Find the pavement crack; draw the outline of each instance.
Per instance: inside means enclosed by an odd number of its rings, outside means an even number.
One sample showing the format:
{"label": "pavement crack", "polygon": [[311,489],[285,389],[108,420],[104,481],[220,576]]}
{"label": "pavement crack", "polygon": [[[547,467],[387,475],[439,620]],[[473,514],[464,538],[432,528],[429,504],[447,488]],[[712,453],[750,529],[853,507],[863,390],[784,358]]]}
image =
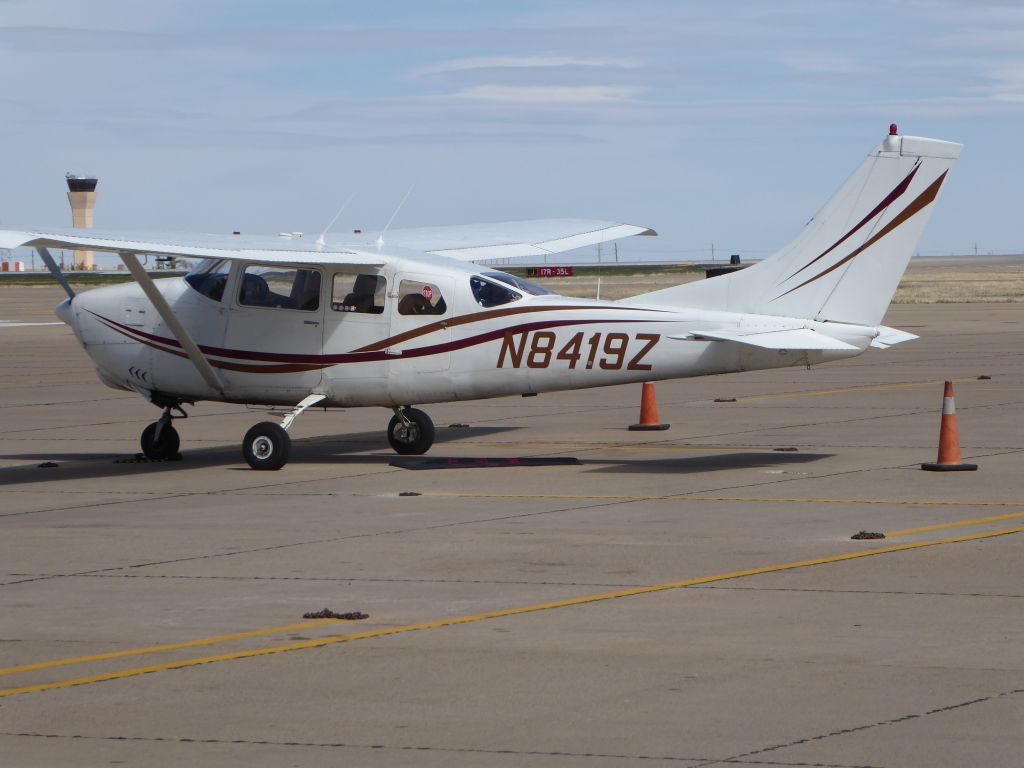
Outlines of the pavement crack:
{"label": "pavement crack", "polygon": [[552,581],[513,580],[455,579],[364,577],[322,577],[300,576],[255,576],[249,575],[237,576],[115,573],[90,573],[82,576],[86,578],[128,578],[184,580],[263,581],[339,582],[346,583],[403,583],[426,584],[474,584],[498,586],[510,585],[535,586],[559,586],[613,588],[641,588],[651,585],[644,583],[616,583]]}
{"label": "pavement crack", "polygon": [[768,746],[722,759],[704,762],[694,768],[700,768],[725,763],[745,762],[747,758],[755,757],[779,750],[795,747],[836,737],[900,724],[906,722],[969,707],[1001,698],[1014,696],[1024,693],[1024,687],[1000,692],[939,707],[917,713],[910,713],[874,722],[852,726],[783,743]]}
{"label": "pavement crack", "polygon": [[[67,734],[25,731],[21,732],[0,732],[0,737],[42,739],[216,745],[236,745],[328,749],[363,750],[436,753],[566,758],[572,759],[587,758],[628,761],[657,761],[707,764],[709,758],[635,753],[608,753],[597,751],[581,751],[445,746],[406,744],[282,740],[260,739],[227,739],[174,736]],[[726,761],[738,764],[776,766],[784,768],[883,768],[875,765],[829,763],[746,760],[737,758]]]}

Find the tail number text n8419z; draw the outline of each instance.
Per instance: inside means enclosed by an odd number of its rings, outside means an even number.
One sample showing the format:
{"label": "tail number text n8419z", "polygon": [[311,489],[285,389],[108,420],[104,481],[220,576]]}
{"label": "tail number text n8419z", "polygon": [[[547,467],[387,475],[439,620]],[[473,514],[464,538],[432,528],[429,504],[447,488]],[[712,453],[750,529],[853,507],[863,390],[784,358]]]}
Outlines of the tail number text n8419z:
{"label": "tail number text n8419z", "polygon": [[552,365],[564,364],[570,369],[584,368],[589,370],[595,367],[606,370],[651,371],[652,365],[643,361],[661,338],[660,334],[594,333],[588,336],[583,332],[576,333],[563,345],[559,346],[555,332],[537,331],[504,335],[497,363],[498,368],[506,367],[506,361],[510,367],[547,368]]}

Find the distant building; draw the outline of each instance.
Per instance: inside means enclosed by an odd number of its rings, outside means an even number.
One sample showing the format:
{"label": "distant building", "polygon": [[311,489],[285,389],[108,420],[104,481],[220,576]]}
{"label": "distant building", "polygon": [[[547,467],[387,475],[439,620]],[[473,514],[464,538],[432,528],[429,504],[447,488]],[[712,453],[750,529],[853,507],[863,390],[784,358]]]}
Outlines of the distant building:
{"label": "distant building", "polygon": [[[68,197],[72,212],[72,225],[76,228],[93,228],[93,214],[96,198],[96,187],[99,179],[88,177],[84,177],[69,173],[65,175],[68,187]],[[93,251],[76,251],[75,262],[75,268],[82,270],[93,270]]]}

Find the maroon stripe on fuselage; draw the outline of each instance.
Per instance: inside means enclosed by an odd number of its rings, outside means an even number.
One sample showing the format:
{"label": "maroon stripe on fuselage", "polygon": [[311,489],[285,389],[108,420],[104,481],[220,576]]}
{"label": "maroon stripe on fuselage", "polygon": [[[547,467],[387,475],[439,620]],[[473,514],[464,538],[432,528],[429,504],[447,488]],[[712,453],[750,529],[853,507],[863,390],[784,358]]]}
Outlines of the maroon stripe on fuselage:
{"label": "maroon stripe on fuselage", "polygon": [[[667,310],[637,310],[631,307],[600,307],[569,305],[526,307],[475,313],[432,323],[426,326],[393,336],[349,352],[331,356],[248,351],[201,345],[197,346],[203,354],[239,360],[320,365],[327,359],[330,364],[361,361],[370,361],[394,358],[396,356],[384,354],[384,349],[414,338],[448,328],[517,314],[571,310],[623,310],[663,312]],[[90,311],[96,317],[129,333],[151,341],[180,349],[181,345],[176,339],[154,335],[119,323]],[[650,322],[642,319],[635,322]],[[628,322],[609,320],[607,322]],[[578,321],[588,323],[595,321]]]}
{"label": "maroon stripe on fuselage", "polygon": [[[346,353],[337,355],[299,356],[288,356],[271,353],[243,352],[233,353],[236,359],[247,359],[274,363],[282,357],[303,358],[301,362],[264,365],[251,365],[207,358],[211,365],[218,368],[235,371],[257,373],[284,373],[301,372],[326,368],[341,364],[409,359],[451,352],[502,338],[507,335],[512,336],[533,331],[575,325],[591,325],[599,323],[619,324],[632,322],[645,323],[669,321],[655,320],[601,319],[574,319],[539,321],[490,331],[463,339],[404,350],[401,354],[388,354],[383,351]],[[106,326],[127,337],[152,348],[183,358],[187,358],[177,341],[142,332],[95,314],[91,313]],[[210,348],[200,346],[201,351],[208,356]]]}

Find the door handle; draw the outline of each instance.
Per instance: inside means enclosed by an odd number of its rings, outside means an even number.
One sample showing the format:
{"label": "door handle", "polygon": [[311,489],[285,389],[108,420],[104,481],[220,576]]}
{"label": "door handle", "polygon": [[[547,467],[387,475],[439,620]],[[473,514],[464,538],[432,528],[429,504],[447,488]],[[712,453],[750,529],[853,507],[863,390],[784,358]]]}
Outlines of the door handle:
{"label": "door handle", "polygon": [[318,326],[320,325],[319,321],[304,320],[303,323],[307,325]]}

